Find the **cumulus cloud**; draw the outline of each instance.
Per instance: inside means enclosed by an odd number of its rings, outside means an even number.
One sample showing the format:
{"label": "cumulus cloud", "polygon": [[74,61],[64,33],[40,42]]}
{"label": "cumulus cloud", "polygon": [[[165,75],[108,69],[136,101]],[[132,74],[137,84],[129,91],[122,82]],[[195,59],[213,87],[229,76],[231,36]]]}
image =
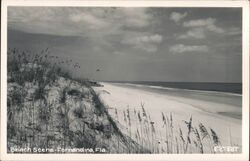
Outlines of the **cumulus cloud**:
{"label": "cumulus cloud", "polygon": [[[144,50],[148,52],[154,52],[158,50],[156,44],[162,41],[162,37],[149,32],[144,36],[144,29],[154,22],[152,20],[152,15],[148,12],[148,8],[140,8],[118,7],[119,8],[111,7],[95,7],[93,8],[89,7],[47,7],[8,7],[8,28],[31,33],[47,34],[65,36],[79,36],[86,37],[96,45],[100,45],[111,46],[114,41],[114,36],[116,42],[122,41],[138,49]],[[129,34],[133,36],[128,38],[127,38]]]}
{"label": "cumulus cloud", "polygon": [[157,34],[149,35],[150,34],[144,35],[138,34],[133,33],[126,36],[121,42],[123,44],[131,45],[135,48],[144,50],[148,52],[156,52],[157,50],[157,44],[161,43],[163,39],[161,35]]}
{"label": "cumulus cloud", "polygon": [[214,18],[206,18],[208,19],[203,19],[191,20],[183,23],[184,26],[187,27],[197,27],[198,25],[198,27],[202,26],[206,26],[209,25],[214,24],[215,20]]}
{"label": "cumulus cloud", "polygon": [[208,52],[208,47],[205,45],[189,45],[177,44],[175,45],[170,47],[169,51],[173,53],[177,53],[192,52]]}
{"label": "cumulus cloud", "polygon": [[151,22],[152,16],[147,12],[147,8],[110,8],[112,7],[104,8],[94,8],[76,7],[78,8],[72,7],[67,8],[61,7],[8,7],[8,23],[9,27],[15,29],[20,30],[25,32],[38,33],[42,33],[60,35],[77,35],[75,36],[90,35],[97,32],[99,35],[116,34],[122,31],[124,27],[141,28],[148,26]]}
{"label": "cumulus cloud", "polygon": [[180,22],[179,21],[187,16],[187,12],[184,13],[172,12],[170,16],[170,19],[176,22]]}
{"label": "cumulus cloud", "polygon": [[74,13],[74,14],[69,15],[69,19],[73,21],[71,22],[77,23],[81,23],[81,22],[86,24],[86,28],[87,27],[91,29],[104,29],[111,26],[110,25],[110,24],[102,19],[90,14],[86,13],[77,13],[79,14]]}
{"label": "cumulus cloud", "polygon": [[157,34],[153,35],[151,35],[145,36],[135,37],[131,39],[128,43],[132,43],[133,45],[133,43],[137,44],[144,43],[158,43],[162,42],[162,36]]}
{"label": "cumulus cloud", "polygon": [[186,33],[179,36],[180,39],[192,38],[201,39],[205,38],[204,28],[203,30],[203,28],[196,28],[192,29],[186,32]]}
{"label": "cumulus cloud", "polygon": [[221,33],[225,33],[225,30],[217,26],[216,25],[216,19],[212,18],[209,18],[205,19],[200,19],[192,20],[184,22],[183,23],[183,27],[190,29],[185,33],[178,36],[178,38],[182,39],[193,38],[198,39],[202,39],[206,38],[206,34],[205,34],[207,31],[216,33],[221,34]]}
{"label": "cumulus cloud", "polygon": [[146,8],[119,8],[121,13],[120,18],[123,19],[124,25],[128,27],[145,27],[149,25],[150,24],[150,20],[152,17],[151,15],[147,13]]}
{"label": "cumulus cloud", "polygon": [[214,18],[206,18],[208,19],[203,19],[191,20],[183,23],[183,26],[186,27],[201,27],[205,28],[210,31],[217,33],[224,33],[224,30],[221,28],[215,25],[216,19]]}

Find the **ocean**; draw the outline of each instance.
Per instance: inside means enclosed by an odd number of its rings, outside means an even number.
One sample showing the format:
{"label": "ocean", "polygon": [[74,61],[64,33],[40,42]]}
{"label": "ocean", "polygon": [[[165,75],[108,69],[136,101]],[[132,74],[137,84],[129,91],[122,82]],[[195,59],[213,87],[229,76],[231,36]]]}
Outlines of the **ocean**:
{"label": "ocean", "polygon": [[217,83],[183,82],[136,82],[126,81],[120,82],[122,81],[117,81],[115,82],[108,82],[110,83],[114,83],[112,84],[130,88],[143,90],[151,92],[165,95],[174,96],[193,99],[200,100],[217,103],[230,105],[240,108],[242,107],[242,84],[240,83]]}
{"label": "ocean", "polygon": [[209,91],[224,92],[229,93],[242,94],[242,83],[228,83],[204,82],[158,82],[140,81],[111,81],[109,82],[116,83],[126,83],[140,85],[146,85],[159,87],[163,87],[181,89],[194,90]]}

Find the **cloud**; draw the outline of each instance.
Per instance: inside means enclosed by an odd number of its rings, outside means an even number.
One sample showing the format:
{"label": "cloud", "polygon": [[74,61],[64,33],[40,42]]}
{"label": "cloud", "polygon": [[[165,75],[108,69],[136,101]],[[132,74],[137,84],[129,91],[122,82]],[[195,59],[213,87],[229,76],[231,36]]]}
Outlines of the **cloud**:
{"label": "cloud", "polygon": [[86,13],[77,13],[79,14],[74,13],[74,14],[69,15],[69,18],[72,22],[77,23],[85,23],[87,28],[99,30],[100,29],[104,29],[111,26],[110,25],[110,24],[102,19],[90,14]]}
{"label": "cloud", "polygon": [[183,26],[186,27],[195,27],[193,28],[197,27],[204,28],[210,31],[217,33],[224,33],[224,30],[222,28],[218,27],[215,25],[216,19],[214,18],[206,18],[208,19],[203,19],[191,20],[183,23]]}
{"label": "cloud", "polygon": [[205,36],[204,29],[202,28],[194,28],[188,31],[184,34],[180,35],[178,38],[182,39],[193,38],[197,39],[201,39],[205,38]]}
{"label": "cloud", "polygon": [[147,11],[147,8],[110,8],[112,7],[105,8],[99,7],[101,8],[71,7],[67,8],[61,7],[8,7],[8,22],[9,27],[26,32],[37,33],[41,33],[61,35],[73,35],[80,36],[88,34],[89,35],[98,30],[99,34],[103,35],[113,33],[115,34],[122,30],[125,27],[142,28],[150,25],[152,17]]}
{"label": "cloud", "polygon": [[132,34],[128,34],[121,42],[123,44],[125,44],[133,46],[134,48],[141,49],[148,52],[156,52],[157,50],[157,44],[161,43],[163,39],[161,35],[157,34],[149,35],[151,34],[144,35],[136,33],[130,33]]}
{"label": "cloud", "polygon": [[208,19],[203,19],[191,20],[183,23],[184,27],[198,27],[210,25],[214,24],[215,20],[216,19],[210,18],[206,18]]}
{"label": "cloud", "polygon": [[[156,44],[162,42],[162,37],[149,32],[145,36],[145,28],[154,23],[152,15],[148,12],[148,8],[140,8],[118,7],[119,8],[111,7],[37,7],[8,7],[8,28],[30,33],[47,34],[65,36],[76,36],[85,37],[90,42],[96,46],[111,46],[122,41],[134,48],[141,49],[148,52],[154,52],[158,50]],[[132,40],[132,43],[128,42]]]}
{"label": "cloud", "polygon": [[162,36],[157,34],[153,35],[151,35],[145,36],[135,37],[131,39],[129,43],[133,43],[137,44],[142,43],[158,43],[162,42]]}
{"label": "cloud", "polygon": [[171,47],[170,47],[169,51],[173,53],[177,53],[192,52],[208,52],[208,47],[205,45],[188,45],[179,44],[175,45]]}
{"label": "cloud", "polygon": [[176,22],[180,22],[179,21],[187,16],[187,12],[184,13],[172,12],[170,16],[170,19]]}
{"label": "cloud", "polygon": [[207,31],[216,33],[221,34],[221,33],[225,33],[225,30],[217,26],[216,25],[216,19],[212,18],[209,18],[205,19],[201,19],[191,20],[184,22],[183,23],[183,27],[188,28],[190,29],[185,33],[178,36],[179,39],[185,39],[189,38],[202,39],[206,38],[206,34],[205,34]]}
{"label": "cloud", "polygon": [[147,13],[147,9],[145,8],[119,8],[121,13],[120,18],[122,18],[125,26],[130,27],[139,27],[139,28],[148,26],[150,24],[150,20],[152,17],[151,15]]}

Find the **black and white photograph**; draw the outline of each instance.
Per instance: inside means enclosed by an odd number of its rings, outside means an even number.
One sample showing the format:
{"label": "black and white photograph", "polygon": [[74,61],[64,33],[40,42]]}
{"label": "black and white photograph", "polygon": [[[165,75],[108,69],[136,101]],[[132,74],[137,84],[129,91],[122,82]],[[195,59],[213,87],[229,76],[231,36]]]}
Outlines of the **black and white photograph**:
{"label": "black and white photograph", "polygon": [[245,143],[244,134],[248,134],[248,130],[243,131],[248,116],[249,86],[243,83],[249,82],[249,75],[243,72],[249,72],[249,67],[243,65],[249,65],[249,51],[244,51],[243,7],[237,6],[204,7],[176,6],[126,6],[112,5],[108,6],[68,5],[61,6],[59,1],[58,6],[40,5],[11,5],[6,7],[6,50],[2,50],[1,58],[5,55],[6,72],[1,69],[1,75],[5,73],[5,93],[1,92],[1,101],[5,102],[0,110],[5,109],[5,121],[1,117],[1,122],[5,122],[5,142],[6,154],[76,154],[80,155],[95,154],[205,154],[225,154],[238,155],[243,154]]}

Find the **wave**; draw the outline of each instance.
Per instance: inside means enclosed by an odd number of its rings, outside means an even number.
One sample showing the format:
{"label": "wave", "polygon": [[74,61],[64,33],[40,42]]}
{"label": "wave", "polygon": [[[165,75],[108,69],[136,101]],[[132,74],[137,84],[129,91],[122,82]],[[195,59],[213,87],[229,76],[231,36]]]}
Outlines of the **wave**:
{"label": "wave", "polygon": [[113,83],[112,81],[112,84],[126,85],[131,86],[146,88],[157,89],[161,90],[178,91],[180,91],[195,92],[211,94],[222,95],[238,96],[242,96],[242,94],[234,93],[230,92],[214,91],[204,90],[188,89],[180,88],[164,87],[159,85],[159,86],[148,85],[144,84],[140,84],[126,83]]}

